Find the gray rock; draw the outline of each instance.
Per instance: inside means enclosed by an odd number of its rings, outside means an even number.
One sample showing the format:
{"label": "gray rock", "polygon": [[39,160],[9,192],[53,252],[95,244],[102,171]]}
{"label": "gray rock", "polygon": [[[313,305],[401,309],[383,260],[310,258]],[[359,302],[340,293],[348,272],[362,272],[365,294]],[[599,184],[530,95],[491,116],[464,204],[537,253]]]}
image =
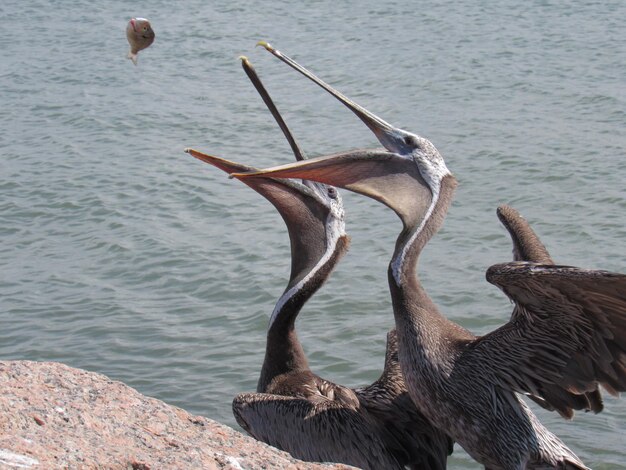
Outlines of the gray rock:
{"label": "gray rock", "polygon": [[69,469],[97,468],[146,470],[177,469],[339,469],[346,470],[353,467],[342,465],[307,463],[294,459],[288,454],[244,435],[224,425],[200,416],[194,416],[181,409],[141,394],[121,382],[113,381],[103,375],[74,368],[59,363],[20,361],[0,361],[0,468]]}

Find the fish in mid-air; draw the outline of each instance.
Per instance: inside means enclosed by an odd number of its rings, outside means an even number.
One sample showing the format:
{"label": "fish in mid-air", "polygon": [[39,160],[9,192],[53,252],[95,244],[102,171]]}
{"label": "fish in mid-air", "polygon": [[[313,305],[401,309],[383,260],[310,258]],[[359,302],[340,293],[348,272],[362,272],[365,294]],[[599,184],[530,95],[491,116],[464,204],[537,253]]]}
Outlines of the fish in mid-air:
{"label": "fish in mid-air", "polygon": [[130,45],[130,50],[127,57],[136,65],[137,65],[138,52],[150,46],[153,42],[155,38],[155,34],[149,21],[144,18],[137,17],[130,20],[127,26],[126,31],[127,39]]}

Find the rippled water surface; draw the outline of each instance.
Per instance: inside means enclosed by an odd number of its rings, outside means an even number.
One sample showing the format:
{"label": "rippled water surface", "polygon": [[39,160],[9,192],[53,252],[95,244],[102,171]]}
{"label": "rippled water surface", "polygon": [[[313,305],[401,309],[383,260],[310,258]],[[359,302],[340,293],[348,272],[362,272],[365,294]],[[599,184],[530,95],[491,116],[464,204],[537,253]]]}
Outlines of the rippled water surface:
{"label": "rippled water surface", "polygon": [[[476,1],[438,2],[255,2],[235,0],[210,2],[57,2],[3,0],[0,9],[0,359],[54,360],[95,371],[125,382],[144,393],[236,427],[229,405],[235,393],[254,390],[263,357],[268,316],[286,283],[290,265],[287,233],[275,209],[250,189],[182,152],[187,146],[252,165],[264,166],[291,160],[290,149],[242,71],[237,57],[244,53],[253,62],[302,145],[310,156],[377,144],[371,134],[350,112],[255,44],[267,39],[353,98],[392,123],[428,136],[439,149],[461,183],[443,229],[429,244],[420,263],[422,281],[443,312],[475,333],[485,333],[506,321],[512,308],[502,293],[483,279],[487,266],[510,259],[510,241],[495,216],[496,205],[507,202],[523,212],[559,263],[626,272],[626,135],[625,2]],[[328,283],[305,308],[297,325],[313,370],[325,377],[353,387],[375,380],[382,366],[385,333],[393,324],[385,271],[400,223],[382,204],[343,192],[352,247]],[[626,468],[626,401],[608,397],[602,415],[577,415],[572,423],[539,409],[541,419],[594,469]],[[125,24],[131,16],[148,16],[158,36],[152,47],[140,53],[138,67],[126,59]],[[457,447],[450,468],[481,468]]]}

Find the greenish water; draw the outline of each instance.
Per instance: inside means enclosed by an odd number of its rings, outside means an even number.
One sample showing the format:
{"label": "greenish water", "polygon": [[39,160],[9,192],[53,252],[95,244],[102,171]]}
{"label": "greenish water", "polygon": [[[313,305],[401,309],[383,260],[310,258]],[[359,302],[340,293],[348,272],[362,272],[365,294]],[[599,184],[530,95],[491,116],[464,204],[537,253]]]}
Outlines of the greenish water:
{"label": "greenish water", "polygon": [[[248,188],[181,152],[187,146],[259,167],[291,160],[290,149],[241,69],[237,56],[249,56],[305,150],[312,155],[377,144],[368,130],[338,103],[254,44],[267,40],[385,119],[427,137],[440,149],[461,184],[442,231],[427,247],[420,264],[423,281],[443,312],[477,334],[489,331],[507,321],[512,307],[500,291],[483,280],[486,267],[510,259],[510,242],[495,215],[496,205],[508,202],[527,216],[558,263],[626,272],[626,169],[625,6],[623,2],[453,2],[306,2],[162,2],[109,3],[7,1],[0,6],[0,351],[1,359],[54,360],[106,374],[149,395],[234,426],[229,402],[237,392],[254,390],[264,353],[265,331],[273,305],[285,286],[290,264],[287,232],[272,206]],[[327,284],[304,309],[297,326],[314,371],[325,377],[353,387],[374,381],[382,367],[385,332],[393,325],[385,271],[400,224],[383,205],[343,192],[352,247]],[[572,423],[538,409],[541,420],[594,469],[626,468],[624,444],[626,402],[608,397],[602,415],[577,415]],[[132,15],[149,17],[158,36],[152,47],[140,53],[138,67],[126,59],[125,23]],[[459,448],[450,460],[450,468],[480,468]]]}

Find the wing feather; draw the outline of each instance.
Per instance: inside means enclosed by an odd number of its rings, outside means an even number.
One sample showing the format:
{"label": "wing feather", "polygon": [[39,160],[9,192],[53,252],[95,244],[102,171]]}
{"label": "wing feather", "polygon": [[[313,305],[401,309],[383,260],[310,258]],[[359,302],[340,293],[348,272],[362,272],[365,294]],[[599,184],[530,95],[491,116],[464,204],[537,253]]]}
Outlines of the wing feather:
{"label": "wing feather", "polygon": [[233,411],[237,421],[249,434],[257,439],[287,452],[298,459],[310,461],[345,463],[363,468],[376,469],[383,468],[398,469],[403,468],[396,458],[386,451],[386,444],[379,436],[385,434],[364,410],[344,407],[330,400],[313,403],[308,400],[277,395],[257,393],[244,393],[236,396],[233,402]]}
{"label": "wing feather", "polygon": [[492,370],[504,385],[515,391],[533,395],[542,406],[559,411],[563,416],[570,418],[575,410],[602,411],[602,402],[599,384],[613,395],[626,390],[626,275],[611,272],[528,262],[510,262],[489,267],[486,280],[499,287],[516,305],[509,323],[476,341],[472,347],[480,354],[486,368]]}

